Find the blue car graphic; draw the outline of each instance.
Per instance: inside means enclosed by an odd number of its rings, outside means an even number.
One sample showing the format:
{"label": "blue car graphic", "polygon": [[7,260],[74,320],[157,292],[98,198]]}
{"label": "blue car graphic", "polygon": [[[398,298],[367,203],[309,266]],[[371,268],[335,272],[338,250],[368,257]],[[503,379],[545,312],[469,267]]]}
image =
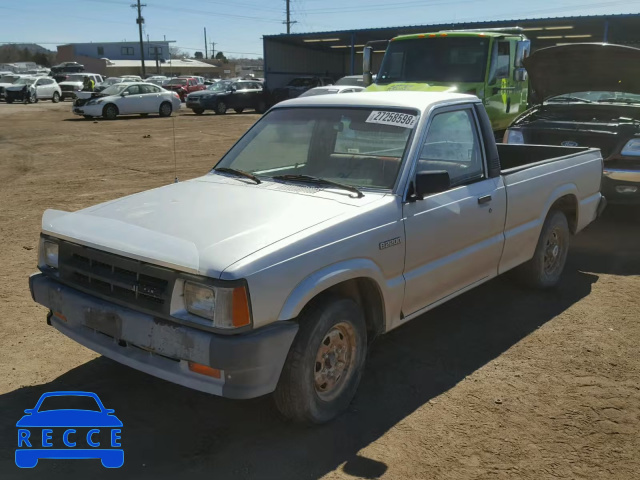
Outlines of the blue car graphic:
{"label": "blue car graphic", "polygon": [[[48,392],[41,396],[34,408],[25,410],[25,415],[17,422],[18,432],[18,447],[15,452],[15,464],[21,468],[34,468],[40,459],[100,459],[103,466],[107,468],[120,468],[124,462],[124,452],[120,445],[122,422],[113,414],[114,410],[105,408],[96,393],[75,391]],[[63,408],[49,409],[46,405],[71,403],[80,401],[88,403],[92,409]]]}

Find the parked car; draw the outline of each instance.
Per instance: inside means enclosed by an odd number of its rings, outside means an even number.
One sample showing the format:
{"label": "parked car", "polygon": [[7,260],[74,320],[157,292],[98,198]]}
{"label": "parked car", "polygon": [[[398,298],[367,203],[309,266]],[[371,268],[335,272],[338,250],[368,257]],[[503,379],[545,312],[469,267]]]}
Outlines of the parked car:
{"label": "parked car", "polygon": [[80,64],[77,62],[65,62],[51,67],[50,71],[52,74],[63,73],[76,73],[84,71],[84,65]]}
{"label": "parked car", "polygon": [[340,78],[336,83],[335,81],[335,85],[345,85],[358,86],[365,87],[363,75],[351,75]]}
{"label": "parked car", "polygon": [[74,114],[82,116],[87,119],[98,117],[112,120],[121,115],[140,114],[144,115],[156,113],[163,117],[171,116],[172,112],[180,110],[181,104],[179,97],[175,92],[170,92],[150,83],[142,82],[138,83],[119,83],[111,86],[101,92],[78,92],[78,98],[71,109]]}
{"label": "parked car", "polygon": [[530,78],[534,106],[518,117],[505,133],[504,141],[509,144],[530,143],[549,145],[584,146],[600,148],[604,158],[604,176],[602,180],[602,191],[610,203],[640,204],[640,82],[640,49],[612,44],[575,44],[540,49],[524,61]]}
{"label": "parked car", "polygon": [[304,97],[322,95],[332,94],[336,94],[353,93],[362,91],[366,88],[361,86],[341,85],[334,85],[332,86],[316,87],[309,90],[303,93],[299,96],[300,98]]}
{"label": "parked car", "polygon": [[246,109],[253,109],[260,113],[264,113],[266,106],[262,93],[262,87],[259,82],[249,81],[230,82],[226,81],[222,81],[208,87],[204,90],[192,93],[187,96],[186,103],[186,107],[191,109],[195,114],[201,114],[207,110],[212,110],[217,114],[225,114],[228,109],[232,109],[237,113],[241,113]]}
{"label": "parked car", "polygon": [[150,76],[150,77],[146,79],[146,82],[152,83],[159,86],[162,86],[164,80],[168,80],[166,76],[162,76],[157,75],[153,76]]}
{"label": "parked car", "polygon": [[206,88],[203,84],[199,84],[195,77],[179,77],[170,79],[167,83],[163,85],[163,88],[178,93],[180,100],[184,102],[188,94],[198,91],[204,90]]}
{"label": "parked car", "polygon": [[49,309],[48,322],[65,335],[103,355],[137,369],[187,387],[230,398],[251,398],[273,392],[276,405],[285,416],[301,422],[323,423],[346,410],[357,389],[371,341],[448,300],[518,266],[513,275],[535,288],[549,288],[559,284],[572,236],[590,224],[605,205],[599,190],[603,159],[598,149],[496,144],[488,115],[476,96],[448,93],[406,92],[363,93],[303,98],[278,104],[262,117],[229,151],[206,176],[144,192],[73,213],[51,210],[44,212],[39,249],[39,273],[29,278],[33,299]]}
{"label": "parked car", "polygon": [[307,77],[298,77],[293,79],[284,87],[274,89],[272,93],[272,100],[274,104],[284,100],[298,97],[300,95],[306,91],[316,87],[332,85],[335,83],[331,78],[325,77],[314,77],[311,76]]}
{"label": "parked car", "polygon": [[11,85],[5,88],[6,103],[11,103],[15,102],[34,103],[46,99],[50,100],[54,103],[59,103],[61,96],[61,90],[58,84],[52,78],[46,77],[22,77]]}
{"label": "parked car", "polygon": [[100,74],[84,73],[79,74],[69,74],[65,80],[59,83],[62,93],[61,99],[64,100],[68,98],[76,98],[77,92],[82,91],[84,84],[84,78],[88,76],[95,82],[95,86],[103,82],[103,78]]}
{"label": "parked car", "polygon": [[140,81],[130,77],[109,77],[105,79],[101,83],[96,85],[94,89],[95,92],[100,92],[109,87],[110,86],[120,83],[128,83]]}
{"label": "parked car", "polygon": [[27,77],[26,75],[14,74],[7,74],[0,77],[0,99],[5,99],[5,89],[10,86],[14,84],[18,79]]}

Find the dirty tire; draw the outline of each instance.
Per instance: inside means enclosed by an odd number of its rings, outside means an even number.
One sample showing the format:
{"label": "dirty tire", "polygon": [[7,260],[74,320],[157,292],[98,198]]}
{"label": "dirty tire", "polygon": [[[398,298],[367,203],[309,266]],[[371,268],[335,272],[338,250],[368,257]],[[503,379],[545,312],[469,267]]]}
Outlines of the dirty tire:
{"label": "dirty tire", "polygon": [[220,101],[216,106],[215,111],[215,113],[221,115],[226,114],[227,108],[226,104],[224,102]]}
{"label": "dirty tire", "polygon": [[513,271],[514,277],[522,283],[530,287],[544,289],[555,287],[560,279],[566,262],[571,236],[567,219],[563,212],[556,210],[551,210],[547,216],[543,225],[533,258]]}
{"label": "dirty tire", "polygon": [[241,114],[244,110],[243,108],[235,108],[234,110],[237,114]]}
{"label": "dirty tire", "polygon": [[107,104],[103,109],[103,117],[108,120],[115,120],[118,114],[118,110],[116,106],[112,104]]}
{"label": "dirty tire", "polygon": [[171,103],[168,102],[164,102],[160,105],[159,112],[160,117],[170,117],[172,113],[172,108],[173,110]]}
{"label": "dirty tire", "polygon": [[[301,423],[320,424],[331,420],[346,410],[355,395],[365,364],[367,344],[366,327],[363,312],[356,302],[350,299],[327,295],[317,300],[305,310],[299,319],[300,328],[290,350],[274,394],[274,400],[277,408],[285,418]],[[324,376],[326,372],[333,373],[333,378]],[[339,364],[346,365],[341,371]]]}
{"label": "dirty tire", "polygon": [[255,109],[256,113],[261,114],[265,113],[267,109],[267,105],[265,101],[263,100],[261,100]]}
{"label": "dirty tire", "polygon": [[205,110],[202,108],[193,108],[192,110],[194,114],[198,115],[202,115],[203,114]]}
{"label": "dirty tire", "polygon": [[12,104],[14,101],[13,99],[5,98],[6,103],[8,104]]}
{"label": "dirty tire", "polygon": [[59,96],[58,92],[54,92],[52,98],[52,102],[54,103],[58,103],[60,100],[60,94]]}

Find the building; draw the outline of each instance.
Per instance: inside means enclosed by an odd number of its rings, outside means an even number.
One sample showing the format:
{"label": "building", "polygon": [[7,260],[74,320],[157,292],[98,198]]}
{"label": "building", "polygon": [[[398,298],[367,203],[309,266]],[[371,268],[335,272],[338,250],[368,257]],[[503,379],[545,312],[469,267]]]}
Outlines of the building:
{"label": "building", "polygon": [[[388,40],[399,35],[458,29],[477,29],[521,27],[532,42],[532,50],[567,43],[594,42],[606,42],[640,47],[640,14],[584,16],[477,22],[453,24],[438,24],[366,29],[272,35],[264,36],[263,42],[265,77],[268,88],[272,89],[285,85],[291,78],[307,75],[337,77],[362,73],[362,48],[367,42],[375,40]],[[374,70],[378,68],[385,50],[375,50],[373,60]]]}

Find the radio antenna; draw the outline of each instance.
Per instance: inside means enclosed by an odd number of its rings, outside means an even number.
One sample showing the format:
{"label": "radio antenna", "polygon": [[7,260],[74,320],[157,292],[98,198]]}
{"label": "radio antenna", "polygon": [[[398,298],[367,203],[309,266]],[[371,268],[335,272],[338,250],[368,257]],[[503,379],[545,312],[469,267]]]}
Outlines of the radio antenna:
{"label": "radio antenna", "polygon": [[176,143],[175,122],[175,116],[172,117],[173,133],[173,146],[174,168],[174,183],[178,183],[179,181],[178,177],[177,176],[177,164],[176,147]]}

